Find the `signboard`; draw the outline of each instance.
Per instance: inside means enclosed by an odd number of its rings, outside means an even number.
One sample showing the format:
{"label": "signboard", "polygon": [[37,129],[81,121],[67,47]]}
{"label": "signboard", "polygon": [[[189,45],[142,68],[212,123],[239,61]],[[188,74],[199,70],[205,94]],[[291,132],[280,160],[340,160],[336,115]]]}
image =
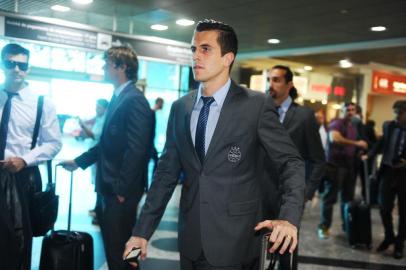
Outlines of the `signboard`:
{"label": "signboard", "polygon": [[170,60],[182,64],[187,65],[191,65],[191,58],[192,56],[190,48],[170,45],[154,42],[143,40],[132,39],[124,37],[114,35],[112,39],[112,46],[119,46],[124,45],[132,47],[138,55],[142,56],[147,57]]}
{"label": "signboard", "polygon": [[169,60],[180,64],[191,65],[191,52],[189,48],[181,46],[171,45],[145,40],[125,37],[118,35],[114,35],[93,31],[79,29],[68,27],[27,19],[18,18],[6,16],[4,19],[4,36],[23,39],[34,41],[39,41],[90,49],[103,51],[113,46],[127,45],[133,48],[139,56],[149,57],[159,59]]}
{"label": "signboard", "polygon": [[406,95],[406,76],[397,75],[393,75],[388,73],[373,71],[372,82],[372,91],[378,93],[390,95],[396,94],[399,95]]}
{"label": "signboard", "polygon": [[5,22],[4,35],[10,37],[19,38],[37,41],[41,41],[59,44],[92,49],[98,49],[97,44],[97,33],[83,30],[55,25],[47,23],[24,19],[9,17],[5,16]]}

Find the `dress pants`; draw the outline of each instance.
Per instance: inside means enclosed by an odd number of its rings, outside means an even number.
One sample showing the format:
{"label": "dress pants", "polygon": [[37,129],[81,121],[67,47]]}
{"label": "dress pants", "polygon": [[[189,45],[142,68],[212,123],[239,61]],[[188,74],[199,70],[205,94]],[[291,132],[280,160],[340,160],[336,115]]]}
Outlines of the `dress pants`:
{"label": "dress pants", "polygon": [[385,234],[385,239],[395,239],[395,235],[393,225],[392,214],[396,197],[398,201],[398,207],[399,217],[398,230],[397,241],[406,241],[406,169],[394,169],[388,166],[383,165],[381,173],[381,180],[379,201],[381,218],[384,226]]}
{"label": "dress pants", "polygon": [[96,212],[100,227],[103,239],[107,262],[109,270],[117,270],[134,269],[127,263],[123,261],[122,257],[124,250],[125,244],[131,236],[133,227],[136,221],[137,209],[141,196],[136,196],[128,197],[123,203],[119,203],[116,196],[106,196],[100,195],[100,204],[97,205]]}
{"label": "dress pants", "polygon": [[220,267],[216,267],[210,264],[205,257],[203,251],[196,261],[192,260],[189,259],[181,255],[180,260],[181,270],[258,270],[259,268],[259,258],[255,258],[248,262],[240,265],[236,265]]}
{"label": "dress pants", "polygon": [[355,177],[353,168],[354,164],[352,160],[344,164],[336,165],[328,164],[326,168],[326,180],[324,184],[324,192],[322,196],[321,209],[321,225],[330,228],[332,223],[333,209],[334,205],[337,201],[338,194],[340,194],[341,205],[341,216],[344,224],[344,204],[354,199],[355,185]]}

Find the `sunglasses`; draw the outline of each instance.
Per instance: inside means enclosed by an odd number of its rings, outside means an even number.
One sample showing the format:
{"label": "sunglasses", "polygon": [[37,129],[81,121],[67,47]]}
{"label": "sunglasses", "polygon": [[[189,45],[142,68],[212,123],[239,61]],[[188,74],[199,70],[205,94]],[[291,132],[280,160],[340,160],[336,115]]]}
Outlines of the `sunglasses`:
{"label": "sunglasses", "polygon": [[21,71],[27,71],[28,69],[28,63],[23,62],[19,62],[11,60],[3,60],[3,65],[4,65],[6,69],[15,69],[16,66],[18,66]]}

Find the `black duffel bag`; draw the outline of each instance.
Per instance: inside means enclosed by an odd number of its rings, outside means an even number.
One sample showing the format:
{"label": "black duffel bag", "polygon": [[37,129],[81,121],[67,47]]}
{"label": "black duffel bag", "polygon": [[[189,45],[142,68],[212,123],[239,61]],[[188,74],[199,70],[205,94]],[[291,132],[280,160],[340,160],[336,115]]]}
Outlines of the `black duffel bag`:
{"label": "black duffel bag", "polygon": [[[53,183],[51,177],[52,173],[50,172],[51,168],[51,162],[49,161],[47,162],[48,172],[48,182],[45,191],[40,191],[31,193],[30,208],[30,215],[31,227],[33,236],[44,236],[48,231],[52,229],[57,218],[59,202],[59,196],[55,192],[55,183]],[[30,175],[33,177],[40,177],[35,173]],[[38,179],[34,180],[38,182]]]}

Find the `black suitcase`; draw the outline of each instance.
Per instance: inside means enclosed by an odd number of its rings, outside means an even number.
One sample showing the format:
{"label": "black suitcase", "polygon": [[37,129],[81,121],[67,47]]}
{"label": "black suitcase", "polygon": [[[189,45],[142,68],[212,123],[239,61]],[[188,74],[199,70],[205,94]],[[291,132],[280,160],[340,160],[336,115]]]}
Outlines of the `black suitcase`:
{"label": "black suitcase", "polygon": [[[346,203],[344,207],[344,223],[348,241],[351,247],[355,247],[363,245],[369,248],[371,247],[372,239],[371,219],[370,200],[370,194],[369,189],[370,185],[369,181],[369,177],[366,177],[367,182],[366,185],[367,189],[366,194],[366,201],[354,201]],[[364,171],[365,175],[368,175],[368,169],[367,160],[363,161]]]}
{"label": "black suitcase", "polygon": [[278,250],[273,253],[269,253],[269,249],[270,249],[272,245],[269,241],[270,231],[262,236],[261,245],[260,261],[260,265],[259,270],[272,270],[276,269],[281,270],[292,270],[297,269],[297,253],[290,254],[287,250],[283,255],[279,254]]}
{"label": "black suitcase", "polygon": [[[67,230],[50,231],[52,232],[43,238],[40,261],[40,270],[93,270],[93,240],[91,235],[84,232],[72,231],[70,230],[71,220],[72,201],[73,179],[73,172],[71,172],[70,187],[68,218],[68,226]],[[55,179],[56,177],[56,168],[55,170]]]}

